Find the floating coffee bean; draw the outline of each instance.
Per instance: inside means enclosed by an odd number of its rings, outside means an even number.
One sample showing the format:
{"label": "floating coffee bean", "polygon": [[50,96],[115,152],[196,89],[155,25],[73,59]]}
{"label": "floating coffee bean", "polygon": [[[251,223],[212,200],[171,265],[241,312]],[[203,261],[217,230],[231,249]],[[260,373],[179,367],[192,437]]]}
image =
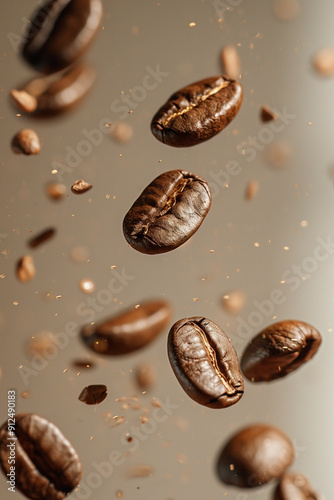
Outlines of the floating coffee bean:
{"label": "floating coffee bean", "polygon": [[101,384],[96,384],[98,385],[90,385],[84,388],[81,392],[78,398],[81,402],[83,402],[88,405],[93,405],[98,404],[105,400],[107,396],[107,388],[106,386]]}
{"label": "floating coffee bean", "polygon": [[56,231],[54,228],[49,228],[39,233],[28,241],[28,246],[31,248],[35,248],[52,238],[55,235]]}
{"label": "floating coffee bean", "polygon": [[16,270],[16,274],[19,280],[24,283],[28,282],[35,277],[36,272],[33,257],[29,255],[24,255],[17,263]]}
{"label": "floating coffee bean", "polygon": [[35,414],[24,413],[16,416],[14,429],[6,422],[0,429],[0,461],[3,472],[9,475],[10,471],[10,457],[15,456],[15,486],[30,499],[37,500],[62,500],[79,484],[82,474],[81,462],[77,453],[70,443],[53,423]]}
{"label": "floating coffee bean", "polygon": [[170,320],[171,316],[171,307],[166,301],[152,301],[141,304],[139,308],[124,312],[117,315],[100,324],[84,328],[81,333],[82,338],[91,349],[100,354],[116,355],[127,354],[143,347],[149,343],[160,333]]}
{"label": "floating coffee bean", "polygon": [[78,179],[71,187],[71,190],[73,193],[78,195],[83,194],[90,190],[93,186],[82,179]]}
{"label": "floating coffee bean", "polygon": [[41,7],[37,9],[32,18],[29,29],[26,35],[26,40],[22,48],[22,54],[26,61],[36,70],[45,73],[52,73],[64,69],[78,60],[89,47],[99,28],[102,16],[102,5],[101,0],[48,0]]}
{"label": "floating coffee bean", "polygon": [[321,498],[313,489],[309,481],[305,476],[301,474],[291,473],[285,473],[281,479],[279,484],[275,490],[274,495],[274,500],[320,500]]}
{"label": "floating coffee bean", "polygon": [[93,68],[85,64],[80,64],[64,72],[49,76],[45,76],[31,80],[22,87],[22,90],[32,96],[37,102],[33,116],[47,117],[63,113],[75,107],[87,94],[95,82],[96,73]]}
{"label": "floating coffee bean", "polygon": [[194,400],[198,403],[211,408],[222,408],[230,406],[238,402],[242,396],[244,391],[243,377],[240,371],[237,355],[227,335],[214,323],[208,319],[201,317],[184,318],[175,323],[170,330],[168,338],[168,355],[171,366],[184,391]]}
{"label": "floating coffee bean", "polygon": [[219,477],[224,483],[245,488],[250,488],[259,486],[281,476],[294,459],[294,449],[291,440],[280,430],[272,426],[259,424],[250,426],[243,429],[234,435],[224,447],[217,461],[217,470]]}
{"label": "floating coffee bean", "polygon": [[125,238],[134,249],[147,254],[157,254],[167,252],[177,248],[184,243],[195,233],[202,223],[211,206],[211,195],[209,187],[205,180],[189,172],[178,170],[173,170],[161,174],[148,185],[132,206],[126,215],[123,222],[123,230]]}
{"label": "floating coffee bean", "polygon": [[158,140],[168,145],[176,147],[184,147],[193,146],[211,138],[225,128],[235,117],[242,103],[243,94],[241,84],[225,76],[216,76],[199,81],[188,86],[173,94],[154,116],[151,123],[151,131]]}
{"label": "floating coffee bean", "polygon": [[244,375],[253,382],[268,381],[283,377],[295,370],[314,356],[318,349],[321,343],[321,335],[314,327],[309,324],[299,321],[288,320],[276,323],[270,326],[265,329],[252,339],[243,354],[241,361],[241,368]]}
{"label": "floating coffee bean", "polygon": [[23,129],[14,136],[12,140],[12,149],[14,153],[19,154],[32,155],[40,153],[40,143],[39,138],[37,134],[34,130],[30,129]]}
{"label": "floating coffee bean", "polygon": [[19,109],[27,113],[31,113],[35,111],[37,107],[37,101],[35,97],[30,95],[29,93],[23,90],[19,90],[13,89],[10,94],[13,101],[18,108]]}

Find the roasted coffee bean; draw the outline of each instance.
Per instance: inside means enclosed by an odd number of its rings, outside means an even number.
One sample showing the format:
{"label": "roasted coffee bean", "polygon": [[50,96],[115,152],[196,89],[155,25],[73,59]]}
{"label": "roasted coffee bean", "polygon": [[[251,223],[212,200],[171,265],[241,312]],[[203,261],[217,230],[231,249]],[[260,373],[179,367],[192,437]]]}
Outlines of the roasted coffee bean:
{"label": "roasted coffee bean", "polygon": [[164,172],[148,185],[126,214],[123,223],[123,230],[125,238],[134,249],[147,254],[157,254],[167,252],[177,248],[184,243],[195,233],[202,223],[211,206],[211,195],[209,187],[205,180],[189,172],[178,170]]}
{"label": "roasted coffee bean", "polygon": [[285,473],[281,479],[274,493],[274,500],[320,500],[321,496],[315,492],[311,485],[309,481],[304,475],[295,473]]}
{"label": "roasted coffee bean", "polygon": [[237,355],[227,335],[214,323],[210,320],[202,317],[192,317],[180,320],[173,325],[168,335],[168,355],[171,366],[179,382],[186,393],[198,403],[211,408],[222,408],[230,406],[238,402],[242,396],[244,391],[243,377],[240,371]]}
{"label": "roasted coffee bean", "polygon": [[45,76],[31,80],[22,87],[22,91],[26,92],[35,98],[37,103],[33,116],[42,117],[54,116],[65,112],[75,107],[87,94],[95,82],[96,73],[94,69],[86,64],[80,64],[64,72],[49,76]]}
{"label": "roasted coffee bean", "polygon": [[52,238],[55,235],[56,231],[54,228],[49,228],[39,233],[28,241],[28,246],[31,248],[35,248]]}
{"label": "roasted coffee bean", "polygon": [[33,257],[29,255],[25,255],[17,262],[16,271],[17,276],[20,281],[24,283],[28,282],[35,277],[36,272]]}
{"label": "roasted coffee bean", "polygon": [[243,94],[241,84],[225,76],[216,76],[196,82],[178,91],[170,97],[166,104],[162,106],[152,119],[151,130],[154,136],[160,141],[168,145],[176,147],[184,147],[193,146],[211,138],[225,128],[235,117],[241,105]]}
{"label": "roasted coffee bean", "polygon": [[18,109],[27,113],[31,113],[35,111],[37,107],[37,99],[24,90],[19,90],[13,89],[11,92],[11,96],[12,100],[18,108]]}
{"label": "roasted coffee bean", "polygon": [[142,304],[138,307],[119,314],[97,325],[87,327],[82,330],[81,335],[86,344],[93,350],[99,354],[118,355],[130,353],[143,347],[149,343],[160,333],[170,320],[171,316],[171,307],[166,301],[150,301]]}
{"label": "roasted coffee bean", "polygon": [[261,108],[261,109],[260,115],[262,122],[267,122],[278,119],[277,118],[277,114],[268,107],[269,106],[263,105]]}
{"label": "roasted coffee bean", "polygon": [[244,353],[241,360],[241,368],[244,375],[253,382],[268,381],[283,377],[295,370],[314,356],[318,349],[321,343],[321,335],[314,327],[309,324],[300,321],[289,320],[276,323],[266,328],[251,340]]}
{"label": "roasted coffee bean", "polygon": [[234,435],[224,447],[217,461],[217,470],[219,477],[224,483],[240,487],[247,488],[257,487],[281,476],[294,459],[294,448],[290,439],[280,429],[267,425],[260,424],[258,425],[252,425],[243,429]]}
{"label": "roasted coffee bean", "polygon": [[12,149],[14,153],[19,154],[23,154],[27,155],[38,154],[40,151],[40,143],[39,138],[37,134],[34,130],[30,129],[23,129],[14,136],[12,140]]}
{"label": "roasted coffee bean", "polygon": [[81,462],[77,453],[70,443],[53,423],[35,414],[24,413],[16,415],[15,426],[11,426],[7,421],[0,429],[0,460],[2,469],[6,476],[10,471],[10,458],[15,456],[15,486],[31,500],[62,500],[79,484],[82,474]]}
{"label": "roasted coffee bean", "polygon": [[104,385],[98,384],[96,385],[90,385],[84,388],[81,392],[78,398],[80,401],[88,405],[93,405],[98,404],[105,400],[107,396],[107,387]]}
{"label": "roasted coffee bean", "polygon": [[99,28],[103,12],[101,0],[47,0],[42,6],[38,8],[32,17],[22,50],[23,58],[35,69],[43,73],[53,73],[62,70],[77,61],[89,47]]}

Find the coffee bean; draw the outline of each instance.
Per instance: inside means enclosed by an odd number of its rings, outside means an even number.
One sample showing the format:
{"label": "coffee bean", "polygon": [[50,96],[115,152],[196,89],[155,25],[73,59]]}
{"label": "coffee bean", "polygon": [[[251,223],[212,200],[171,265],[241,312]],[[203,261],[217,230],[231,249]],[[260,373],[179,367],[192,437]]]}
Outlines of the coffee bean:
{"label": "coffee bean", "polygon": [[3,473],[10,475],[10,464],[11,450],[14,450],[15,462],[15,480],[17,489],[29,498],[35,500],[62,500],[79,484],[82,474],[81,462],[77,453],[69,442],[55,425],[47,420],[35,414],[23,413],[16,416],[14,437],[12,435],[7,422],[0,428],[0,460]]}
{"label": "coffee bean", "polygon": [[95,82],[96,74],[95,70],[86,64],[78,64],[78,65],[63,72],[48,76],[45,76],[31,80],[22,87],[22,90],[32,96],[36,100],[37,104],[33,116],[42,117],[47,117],[57,115],[68,111],[76,106],[87,94]]}
{"label": "coffee bean", "polygon": [[123,223],[123,230],[125,238],[132,247],[140,252],[148,254],[157,254],[167,252],[177,248],[184,243],[195,233],[202,223],[211,206],[211,195],[209,187],[205,180],[189,172],[178,170],[173,170],[162,174],[152,181],[145,189],[126,214]]}
{"label": "coffee bean", "polygon": [[98,404],[104,401],[107,396],[107,388],[105,385],[101,385],[97,384],[98,385],[90,385],[84,388],[80,394],[78,398],[81,402],[83,402],[88,405],[93,405]]}
{"label": "coffee bean", "polygon": [[223,72],[231,78],[238,79],[241,72],[241,67],[240,58],[236,47],[232,45],[227,45],[222,50],[221,57],[224,70]]}
{"label": "coffee bean", "polygon": [[318,349],[321,343],[321,335],[314,327],[309,324],[300,321],[289,320],[276,323],[266,328],[251,340],[244,353],[241,360],[241,368],[244,375],[253,382],[268,381],[283,377],[295,370],[314,356]]}
{"label": "coffee bean", "polygon": [[23,129],[14,136],[12,140],[12,149],[14,153],[18,154],[22,153],[26,155],[38,154],[40,151],[40,143],[39,138],[37,134],[34,130],[30,129]]}
{"label": "coffee bean", "polygon": [[304,475],[295,473],[285,473],[281,479],[274,493],[274,500],[320,500],[321,496],[315,492],[311,485],[309,481]]}
{"label": "coffee bean", "polygon": [[33,257],[29,255],[25,255],[18,261],[16,271],[17,276],[20,281],[24,283],[28,282],[35,277],[36,270],[35,269]]}
{"label": "coffee bean", "polygon": [[24,90],[19,90],[13,89],[11,92],[11,97],[16,106],[21,110],[27,113],[31,113],[35,111],[37,107],[37,99]]}
{"label": "coffee bean", "polygon": [[52,238],[55,235],[56,231],[54,228],[49,228],[45,230],[44,230],[33,237],[28,241],[28,246],[31,248],[35,248]]}
{"label": "coffee bean", "polygon": [[47,186],[47,193],[50,199],[55,200],[53,201],[58,201],[62,199],[66,196],[67,189],[65,185],[64,184],[56,183],[49,183]]}
{"label": "coffee bean", "polygon": [[226,444],[220,454],[217,463],[217,471],[219,477],[224,483],[244,488],[250,488],[259,486],[281,476],[294,459],[294,449],[291,441],[280,429],[267,425],[260,424],[247,427],[236,433]]}
{"label": "coffee bean", "polygon": [[236,115],[241,105],[243,94],[241,84],[227,77],[217,76],[198,81],[178,91],[170,97],[166,104],[162,106],[152,119],[151,126],[151,131],[158,140],[168,145],[176,147],[187,147],[196,145],[213,137],[228,125]]}
{"label": "coffee bean", "polygon": [[186,393],[198,403],[211,408],[225,408],[238,402],[242,396],[244,391],[243,377],[240,371],[237,355],[227,335],[214,323],[210,320],[202,317],[193,317],[180,320],[173,325],[168,335],[168,355],[171,366],[179,382]]}
{"label": "coffee bean", "polygon": [[160,333],[170,320],[171,316],[171,307],[166,301],[151,301],[143,303],[139,308],[123,312],[97,325],[87,327],[82,330],[81,335],[86,344],[94,351],[100,354],[117,355],[130,353],[143,347],[151,342]]}
{"label": "coffee bean", "polygon": [[48,0],[36,10],[32,17],[22,50],[23,58],[35,69],[43,73],[53,73],[62,70],[77,61],[90,46],[99,28],[102,16],[102,4],[100,0]]}
{"label": "coffee bean", "polygon": [[90,190],[93,186],[90,184],[81,179],[79,180],[78,180],[72,185],[71,190],[73,193],[78,195],[83,194]]}

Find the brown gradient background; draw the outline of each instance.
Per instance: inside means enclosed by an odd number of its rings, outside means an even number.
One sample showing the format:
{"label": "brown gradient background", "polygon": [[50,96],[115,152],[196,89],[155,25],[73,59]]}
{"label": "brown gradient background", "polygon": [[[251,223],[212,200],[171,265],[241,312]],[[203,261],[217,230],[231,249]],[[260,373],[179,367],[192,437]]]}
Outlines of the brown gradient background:
{"label": "brown gradient background", "polygon": [[[98,81],[81,107],[61,118],[43,121],[17,115],[9,100],[9,91],[34,73],[22,61],[7,38],[10,33],[19,35],[37,3],[33,0],[2,2],[1,30],[1,129],[0,202],[1,208],[0,245],[1,279],[1,423],[6,420],[7,389],[17,389],[17,412],[35,412],[54,422],[72,442],[83,460],[83,483],[95,469],[93,463],[105,461],[112,450],[129,451],[120,438],[140,423],[142,411],[123,410],[116,398],[138,394],[141,405],[151,407],[152,396],[178,405],[147,439],[87,497],[96,500],[116,499],[116,490],[122,490],[124,500],[212,499],[257,500],[271,499],[273,484],[247,492],[221,484],[215,474],[215,460],[225,440],[241,427],[254,422],[267,422],[283,429],[296,444],[297,456],[293,470],[307,474],[315,488],[329,499],[333,494],[333,345],[334,253],[305,278],[281,284],[283,274],[296,265],[308,265],[320,238],[333,238],[333,183],[327,171],[334,160],[333,145],[334,115],[332,111],[334,78],[321,78],[312,71],[311,58],[320,47],[333,45],[333,1],[303,2],[299,18],[287,23],[274,18],[272,0],[241,1],[239,7],[229,9],[220,23],[212,1],[105,1],[103,28],[87,57],[97,67]],[[274,289],[280,289],[285,298],[253,333],[277,320],[298,319],[312,323],[323,334],[323,343],[315,358],[296,372],[271,384],[253,385],[246,380],[244,396],[238,404],[225,410],[210,410],[193,403],[181,389],[170,368],[166,351],[167,328],[152,345],[135,354],[117,358],[91,357],[99,366],[78,376],[70,361],[91,355],[76,337],[25,384],[18,367],[32,365],[24,347],[28,339],[42,331],[62,332],[70,320],[82,326],[89,317],[76,309],[89,298],[79,290],[79,280],[88,277],[96,283],[95,298],[113,276],[112,264],[134,278],[95,316],[96,321],[148,298],[163,297],[173,303],[173,322],[185,316],[204,315],[218,323],[230,336],[240,356],[251,335],[238,336],[238,324],[256,310],[254,301],[265,301]],[[230,179],[228,188],[217,188],[212,207],[202,227],[184,247],[165,255],[145,256],[128,247],[122,234],[122,218],[132,203],[152,179],[166,170],[181,168],[192,171],[212,183],[214,174],[223,171],[230,160],[237,160],[241,172]],[[237,117],[225,131],[206,143],[189,149],[174,149],[157,142],[150,132],[150,118],[173,92],[194,81],[221,73],[220,50],[225,45],[239,43],[245,100]],[[81,130],[94,130],[102,119],[120,120],[122,113],[110,109],[115,100],[142,83],[148,69],[158,67],[168,75],[124,118],[134,129],[133,141],[123,146],[112,141],[108,135],[72,172],[64,173],[63,182],[69,187],[80,177],[93,184],[93,189],[80,197],[69,192],[65,200],[54,204],[45,194],[45,185],[56,178],[51,173],[55,159],[64,164],[67,146],[74,148],[85,138]],[[273,140],[287,142],[293,151],[289,167],[279,169],[271,167],[266,160],[267,145],[251,163],[241,153],[241,143],[263,132],[258,110],[263,103],[296,116]],[[15,261],[28,252],[27,239],[49,225],[57,228],[57,237],[33,251],[37,273],[31,282],[23,285],[15,277]],[[42,152],[36,157],[15,156],[10,149],[11,137],[21,128],[33,127],[41,138]],[[140,395],[135,383],[134,371],[141,362],[150,362],[157,371],[157,385],[145,395]],[[99,406],[88,407],[77,400],[83,386],[94,383],[107,384],[109,397]],[[239,319],[223,310],[221,296],[234,288],[242,288],[248,299]],[[139,463],[153,466],[152,478],[128,479],[128,468]],[[90,251],[89,261],[79,265],[69,258],[73,247],[84,244]],[[243,196],[249,179],[260,181],[259,195],[249,203]],[[125,423],[114,428],[100,416],[103,411],[125,417]],[[0,478],[0,498],[13,498],[7,490],[4,476]],[[19,395],[24,391],[31,392],[27,400]],[[15,498],[24,498],[18,491]]]}

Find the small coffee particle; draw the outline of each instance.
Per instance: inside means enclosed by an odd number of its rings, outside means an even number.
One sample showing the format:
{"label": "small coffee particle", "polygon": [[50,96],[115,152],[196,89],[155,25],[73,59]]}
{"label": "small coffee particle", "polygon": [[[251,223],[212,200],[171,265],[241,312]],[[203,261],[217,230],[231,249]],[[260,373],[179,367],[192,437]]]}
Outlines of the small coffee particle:
{"label": "small coffee particle", "polygon": [[29,255],[25,255],[27,256],[23,256],[19,261],[18,260],[16,273],[18,278],[21,282],[26,283],[28,282],[35,277],[35,269],[33,257]]}
{"label": "small coffee particle", "polygon": [[241,67],[240,58],[236,48],[232,45],[228,45],[222,49],[221,57],[224,70],[224,73],[235,80],[238,79],[241,71]]}
{"label": "small coffee particle", "polygon": [[14,153],[19,154],[23,154],[28,155],[37,154],[41,151],[39,138],[35,131],[31,129],[23,129],[14,136],[12,140],[12,149]]}
{"label": "small coffee particle", "polygon": [[277,114],[268,107],[269,106],[264,105],[261,107],[261,111],[260,115],[262,122],[268,122],[277,119]]}
{"label": "small coffee particle", "polygon": [[267,151],[267,159],[272,166],[279,168],[283,168],[288,166],[291,161],[292,152],[290,146],[284,142],[277,142],[270,145]]}
{"label": "small coffee particle", "polygon": [[276,0],[273,6],[273,10],[276,17],[283,21],[290,21],[295,19],[298,15],[300,11],[300,4],[299,0]]}
{"label": "small coffee particle", "polygon": [[55,235],[56,231],[54,228],[49,228],[39,233],[28,241],[28,246],[31,248],[35,248],[52,238]]}
{"label": "small coffee particle", "polygon": [[251,200],[256,197],[257,194],[259,189],[259,182],[255,180],[252,180],[248,183],[246,191],[245,196],[247,200]]}
{"label": "small coffee particle", "polygon": [[123,492],[121,490],[117,490],[116,493],[116,498],[122,498],[123,496]]}
{"label": "small coffee particle", "polygon": [[107,396],[107,387],[104,385],[91,385],[86,387],[85,387],[80,394],[78,398],[80,401],[88,405],[92,405],[99,404],[103,401],[104,401]]}
{"label": "small coffee particle", "polygon": [[30,393],[29,391],[25,391],[21,393],[21,397],[24,399],[28,399],[30,397]]}
{"label": "small coffee particle", "polygon": [[125,122],[121,121],[122,122],[117,122],[113,124],[112,123],[111,134],[112,138],[116,141],[120,143],[125,143],[129,142],[132,138],[133,134],[133,129],[131,125]]}
{"label": "small coffee particle", "polygon": [[156,408],[161,408],[161,404],[159,400],[156,400],[158,399],[154,397],[151,402],[152,406]]}
{"label": "small coffee particle", "polygon": [[233,290],[224,295],[223,298],[224,307],[230,312],[234,314],[236,314],[240,312],[244,306],[246,298],[244,293],[242,291],[238,290]]}
{"label": "small coffee particle", "polygon": [[94,362],[89,360],[75,360],[72,362],[72,366],[77,369],[87,369],[94,368],[95,366]]}
{"label": "small coffee particle", "polygon": [[72,249],[70,256],[73,261],[77,263],[83,263],[88,261],[90,256],[90,253],[88,248],[84,246],[77,246]]}
{"label": "small coffee particle", "polygon": [[56,344],[56,339],[53,333],[48,331],[44,331],[34,335],[29,341],[27,348],[28,353],[31,357],[35,357],[36,355],[41,356],[47,358],[49,353],[47,351],[54,351]]}
{"label": "small coffee particle", "polygon": [[79,286],[81,291],[87,294],[88,294],[92,293],[95,289],[95,285],[93,281],[89,279],[84,279],[80,281]]}
{"label": "small coffee particle", "polygon": [[334,75],[334,48],[329,47],[325,47],[316,53],[313,59],[313,64],[315,71],[324,76],[329,76]]}
{"label": "small coffee particle", "polygon": [[132,466],[128,471],[128,477],[133,478],[148,477],[152,475],[153,473],[152,467],[148,465],[135,465],[137,466]]}
{"label": "small coffee particle", "polygon": [[22,90],[13,89],[11,92],[11,97],[16,106],[21,110],[27,113],[31,113],[35,111],[37,106],[37,99],[26,91]]}
{"label": "small coffee particle", "polygon": [[79,180],[78,180],[72,185],[71,190],[73,193],[78,195],[81,194],[85,193],[90,190],[93,186],[90,184],[81,179]]}
{"label": "small coffee particle", "polygon": [[143,389],[148,389],[152,387],[154,385],[155,381],[155,372],[154,368],[150,365],[149,364],[140,365],[137,371],[137,382],[139,386]]}
{"label": "small coffee particle", "polygon": [[49,183],[47,186],[47,193],[51,200],[58,201],[62,199],[66,196],[67,188],[64,184],[56,183]]}

